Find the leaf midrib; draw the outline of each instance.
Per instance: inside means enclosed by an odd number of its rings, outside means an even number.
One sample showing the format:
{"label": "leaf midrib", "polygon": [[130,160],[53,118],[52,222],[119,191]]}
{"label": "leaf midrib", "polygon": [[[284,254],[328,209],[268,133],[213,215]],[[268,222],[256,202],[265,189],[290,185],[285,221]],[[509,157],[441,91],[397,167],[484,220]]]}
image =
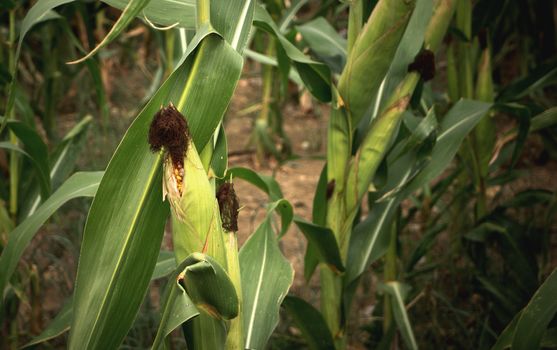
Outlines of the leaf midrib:
{"label": "leaf midrib", "polygon": [[246,342],[245,347],[248,348],[250,344],[252,335],[254,321],[255,319],[255,313],[258,306],[259,296],[263,279],[264,271],[266,267],[267,256],[268,236],[267,232],[265,232],[263,256],[259,277],[257,283],[257,287],[251,314],[250,316],[250,320],[246,337]]}

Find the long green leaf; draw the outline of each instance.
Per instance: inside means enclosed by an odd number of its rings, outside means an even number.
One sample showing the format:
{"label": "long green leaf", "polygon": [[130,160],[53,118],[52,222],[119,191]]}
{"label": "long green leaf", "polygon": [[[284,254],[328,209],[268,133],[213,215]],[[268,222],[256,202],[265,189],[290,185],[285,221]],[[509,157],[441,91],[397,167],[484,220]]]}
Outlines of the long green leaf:
{"label": "long green leaf", "polygon": [[443,119],[440,125],[441,130],[431,155],[431,161],[416,177],[403,192],[404,197],[426,184],[440,174],[447,168],[457,152],[464,138],[486,114],[492,104],[471,100],[460,100],[451,109]]}
{"label": "long green leaf", "polygon": [[318,17],[318,18],[298,26],[295,27],[302,35],[303,39],[307,42],[312,51],[316,54],[318,58],[327,64],[334,72],[339,73],[342,71],[346,62],[347,51],[346,46],[346,39],[342,38],[332,26],[322,17]]}
{"label": "long green leaf", "polygon": [[278,184],[275,179],[269,176],[260,174],[250,169],[241,167],[236,167],[228,170],[226,177],[232,176],[234,178],[239,178],[244,180],[250,183],[263,191],[267,194],[272,201],[276,201],[282,199],[283,195],[281,190]]}
{"label": "long green leaf", "polygon": [[267,11],[260,5],[256,6],[253,21],[255,26],[264,30],[275,37],[288,57],[295,65],[301,78],[308,89],[316,98],[324,102],[331,101],[331,89],[330,70],[324,65],[312,60],[305,55],[283,35]]}
{"label": "long green leaf", "polygon": [[[36,3],[27,13],[22,22],[19,33],[19,38],[14,59],[16,71],[10,72],[12,76],[9,88],[8,103],[7,101],[6,111],[11,111],[15,102],[16,91],[17,69],[18,63],[21,51],[21,46],[26,35],[32,28],[35,25],[44,21],[59,18],[61,17],[51,9],[74,1],[76,0],[41,0]],[[3,130],[7,122],[7,118],[0,124],[0,131]]]}
{"label": "long green leaf", "polygon": [[[141,13],[140,17],[147,21],[163,26],[176,26],[191,29],[195,28],[195,19],[196,11],[195,0],[151,0]],[[127,5],[130,0],[102,0],[107,4],[118,9],[123,10]]]}
{"label": "long green leaf", "polygon": [[[211,0],[211,24],[215,29],[237,52],[242,53],[247,43],[252,21],[256,0]],[[195,0],[151,0],[138,16],[149,22],[164,26],[173,26],[191,29],[195,28],[196,5]],[[103,0],[105,3],[122,10],[128,6],[130,0]]]}
{"label": "long green leaf", "polygon": [[551,321],[555,316],[557,312],[557,269],[555,269],[547,278],[535,293],[527,305],[523,310],[517,322],[512,342],[511,349],[516,350],[538,349],[548,326]]}
{"label": "long green leaf", "polygon": [[95,48],[82,58],[69,63],[73,64],[82,62],[86,60],[96,54],[99,50],[107,45],[117,37],[135,18],[145,7],[151,0],[130,0],[127,4],[122,13],[107,35],[103,39]]}
{"label": "long green leaf", "polygon": [[344,70],[339,81],[338,88],[352,119],[352,127],[355,127],[358,123],[370,109],[375,95],[391,64],[413,10],[415,1],[399,0],[383,0],[378,2],[364,27],[355,42]]}
{"label": "long green leaf", "polygon": [[283,256],[278,247],[278,242],[274,235],[269,217],[267,218],[243,246],[239,254],[244,306],[244,336],[246,349],[263,349],[266,343],[278,322],[279,311],[280,305],[293,281],[294,272],[292,267]]}
{"label": "long green leaf", "polygon": [[179,107],[188,120],[195,144],[200,150],[207,143],[222,117],[240,74],[242,63],[242,57],[220,38],[206,29],[198,33],[188,48],[187,58],[162,86],[132,124],[111,160],[90,211],[84,235],[77,277],[75,296],[75,308],[70,337],[70,348],[110,348],[118,346],[130,327],[142,301],[157,257],[169,206],[162,202],[162,179],[161,154],[151,154],[147,140],[148,129],[153,116],[161,106],[172,102]]}
{"label": "long green leaf", "polygon": [[4,149],[14,151],[28,158],[31,162],[37,173],[39,178],[39,182],[41,190],[44,196],[48,196],[50,192],[50,180],[48,176],[48,171],[44,169],[44,162],[40,159],[35,156],[28,153],[20,147],[10,142],[0,142],[0,149]]}
{"label": "long green leaf", "polygon": [[5,293],[5,289],[12,275],[15,270],[23,252],[38,230],[44,223],[58,208],[71,199],[79,197],[91,197],[95,195],[102,176],[102,172],[96,172],[86,173],[84,172],[75,174],[71,177],[47,200],[38,208],[34,214],[30,216],[25,220],[8,235],[8,242],[2,253],[0,260],[0,291],[3,300]]}
{"label": "long green leaf", "polygon": [[165,338],[175,329],[183,323],[199,314],[195,306],[178,280],[179,276],[189,264],[188,262],[182,262],[174,271],[170,277],[162,297],[161,306],[161,317],[155,339],[152,346],[153,350],[159,349],[162,345]]}
{"label": "long green leaf", "polygon": [[[76,160],[81,147],[85,140],[86,133],[91,122],[93,120],[91,116],[86,116],[70,130],[52,153],[50,157],[50,181],[54,190],[60,186],[74,170]],[[23,218],[27,217],[34,213],[43,199],[40,194],[40,190],[38,184],[30,190],[30,199],[24,203],[24,207],[20,211]]]}
{"label": "long green leaf", "polygon": [[67,331],[69,327],[71,320],[73,308],[73,301],[70,297],[70,299],[66,301],[62,309],[56,316],[45,330],[39,335],[33,338],[31,341],[24,345],[24,348],[39,344],[57,337]]}
{"label": "long green leaf", "polygon": [[381,289],[393,297],[393,302],[392,304],[394,317],[403,339],[408,348],[414,350],[418,349],[414,334],[409,319],[404,301],[406,297],[408,287],[397,281],[393,281],[381,286]]}
{"label": "long green leaf", "polygon": [[[27,347],[47,341],[59,336],[70,329],[70,327],[73,311],[73,299],[71,296],[65,303],[63,307],[49,325],[40,334],[24,346]],[[177,270],[176,263],[173,252],[167,251],[161,251],[158,258],[151,280],[152,281],[166,276]],[[176,309],[177,313],[173,314],[172,318],[182,319],[185,318],[184,321],[188,319],[191,311],[190,306],[191,302],[187,303],[189,299],[185,299],[180,301],[176,301],[181,309]],[[175,280],[175,278],[170,277],[170,280]],[[171,331],[177,327],[175,327],[169,330]],[[178,323],[179,326],[183,321]]]}

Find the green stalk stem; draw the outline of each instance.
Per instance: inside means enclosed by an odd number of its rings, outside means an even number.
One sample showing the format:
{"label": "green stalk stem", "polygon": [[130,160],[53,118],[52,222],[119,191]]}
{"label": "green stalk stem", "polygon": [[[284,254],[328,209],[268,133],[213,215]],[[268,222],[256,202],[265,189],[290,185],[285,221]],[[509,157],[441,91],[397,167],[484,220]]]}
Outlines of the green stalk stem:
{"label": "green stalk stem", "polygon": [[[384,283],[396,280],[397,268],[396,270],[397,252],[397,237],[398,229],[396,220],[394,220],[391,229],[390,239],[388,248],[385,260],[384,279]],[[385,293],[384,300],[383,325],[383,331],[387,332],[392,325],[393,321],[392,308],[392,301],[389,295]]]}
{"label": "green stalk stem", "polygon": [[[360,202],[366,193],[378,167],[384,156],[390,141],[420,79],[418,72],[409,72],[388,101],[387,106],[371,124],[358,151],[354,157],[350,156],[352,131],[350,123],[359,119],[347,116],[342,101],[331,110],[327,156],[328,166],[328,182],[335,181],[333,194],[328,204],[327,226],[335,233],[343,261],[347,260],[348,249],[353,221],[357,214]],[[342,277],[321,264],[320,270],[321,282],[321,311],[335,339],[336,349],[346,348],[346,337],[344,337],[344,321],[347,317],[345,308],[350,305],[343,305]],[[434,51],[438,48],[454,13],[455,3],[449,0],[439,0],[434,15],[428,27],[424,45]],[[339,84],[339,92],[346,103],[349,90],[348,88],[350,80],[345,78],[351,74],[342,74]],[[358,38],[350,55],[354,55],[362,50],[369,50],[369,45],[359,48],[360,41],[367,43],[375,41]],[[353,77],[362,74],[368,67],[353,66]],[[398,10],[401,17],[410,16],[411,11],[406,12],[402,6]],[[364,97],[370,99],[365,90],[350,86]],[[367,34],[371,37],[376,33],[367,26],[373,25],[373,21],[366,24]],[[355,105],[346,104],[352,115]],[[383,11],[380,15],[375,24],[384,20]],[[392,8],[386,7],[385,13],[393,15]],[[382,6],[392,5],[396,2],[380,2]],[[404,27],[399,28],[402,34]]]}
{"label": "green stalk stem", "polygon": [[240,350],[244,348],[243,327],[243,306],[241,282],[241,274],[240,270],[238,249],[237,236],[235,232],[225,231],[227,256],[228,273],[231,280],[235,287],[238,298],[239,304],[238,316],[230,321],[230,327],[227,338],[226,345],[226,350]]}
{"label": "green stalk stem", "polygon": [[171,76],[170,75],[174,69],[174,50],[175,44],[174,46],[176,34],[175,36],[175,30],[168,30],[163,32],[165,40],[166,46],[165,45],[166,57],[166,66],[165,77]]}
{"label": "green stalk stem", "polygon": [[197,20],[196,24],[198,31],[203,25],[211,23],[210,22],[210,0],[197,0],[196,3],[196,11],[197,9],[196,16],[197,14],[196,20]]}
{"label": "green stalk stem", "polygon": [[[262,80],[263,84],[262,89],[262,93],[261,110],[257,118],[252,141],[253,140],[255,144],[258,160],[263,160],[265,156],[267,147],[264,139],[260,133],[267,133],[270,125],[273,87],[273,75],[274,67],[267,65],[263,65]],[[275,39],[269,36],[266,51],[266,55],[272,57],[275,53]]]}

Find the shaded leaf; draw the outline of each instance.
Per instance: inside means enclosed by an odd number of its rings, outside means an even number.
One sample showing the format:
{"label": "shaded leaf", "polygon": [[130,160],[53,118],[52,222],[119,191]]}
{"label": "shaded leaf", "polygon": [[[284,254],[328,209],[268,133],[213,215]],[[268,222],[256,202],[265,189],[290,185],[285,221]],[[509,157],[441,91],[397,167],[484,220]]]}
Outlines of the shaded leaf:
{"label": "shaded leaf", "polygon": [[321,313],[311,305],[303,300],[295,296],[289,295],[283,301],[282,305],[294,321],[296,325],[300,330],[310,349],[319,350],[334,350],[335,347],[332,335]]}
{"label": "shaded leaf", "polygon": [[512,342],[512,350],[519,349],[535,349],[539,348],[544,334],[549,324],[557,312],[557,279],[557,269],[555,269],[547,278],[535,293],[529,302],[523,310],[517,322]]}
{"label": "shaded leaf", "polygon": [[294,221],[298,227],[302,232],[317,254],[318,260],[323,263],[327,264],[332,270],[338,273],[344,272],[345,269],[343,265],[337,241],[331,229],[313,224],[304,220],[297,216]]}
{"label": "shaded leaf", "polygon": [[397,281],[392,281],[380,286],[380,289],[392,296],[392,304],[394,317],[405,344],[410,349],[418,349],[418,347],[414,335],[412,327],[409,320],[404,301],[408,292],[408,287]]}
{"label": "shaded leaf", "polygon": [[8,235],[8,242],[4,249],[0,258],[0,293],[4,296],[5,289],[25,249],[38,230],[44,223],[58,208],[71,199],[79,197],[90,197],[94,196],[96,192],[103,174],[102,172],[96,172],[86,173],[84,172],[75,174],[71,177],[38,208],[35,213],[30,216],[26,219]]}

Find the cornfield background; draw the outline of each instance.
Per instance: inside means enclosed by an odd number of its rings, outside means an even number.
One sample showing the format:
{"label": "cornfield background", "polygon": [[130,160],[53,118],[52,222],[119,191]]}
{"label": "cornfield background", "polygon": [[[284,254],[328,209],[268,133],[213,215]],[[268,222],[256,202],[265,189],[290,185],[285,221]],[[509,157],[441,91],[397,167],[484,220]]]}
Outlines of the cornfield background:
{"label": "cornfield background", "polygon": [[0,348],[4,349],[161,349],[557,349],[557,178],[557,3],[544,0],[185,0],[0,0]]}

